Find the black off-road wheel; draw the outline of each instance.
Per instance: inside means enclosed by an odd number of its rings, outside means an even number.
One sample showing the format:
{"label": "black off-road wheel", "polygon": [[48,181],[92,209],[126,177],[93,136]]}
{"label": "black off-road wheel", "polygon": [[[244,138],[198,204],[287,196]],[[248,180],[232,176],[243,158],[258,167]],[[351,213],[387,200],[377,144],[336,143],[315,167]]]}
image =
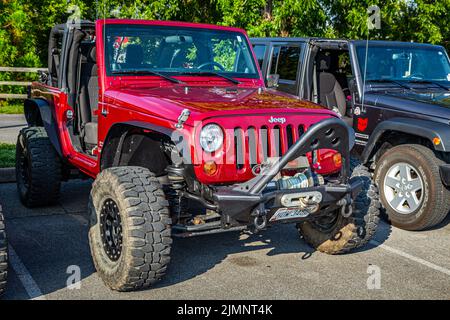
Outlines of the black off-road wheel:
{"label": "black off-road wheel", "polygon": [[363,186],[359,194],[353,202],[353,215],[349,217],[344,217],[339,211],[327,216],[322,217],[316,220],[307,221],[297,225],[299,231],[307,243],[312,246],[315,250],[329,254],[342,254],[363,246],[372,238],[376,231],[379,221],[380,205],[378,191],[371,177],[369,170],[363,165],[359,164],[357,160],[352,160],[351,165],[352,169],[351,180],[360,180]]}
{"label": "black off-road wheel", "polygon": [[381,156],[376,165],[375,176],[375,181],[380,190],[381,202],[388,218],[393,225],[402,229],[415,231],[428,229],[442,222],[450,210],[450,191],[443,185],[439,171],[439,166],[446,163],[435,156],[433,151],[423,145],[407,144],[397,146],[387,151]]}
{"label": "black off-road wheel", "polygon": [[62,170],[62,165],[60,157],[54,148],[43,127],[29,127],[21,130],[19,134],[16,146],[16,177],[19,196],[22,203],[29,208],[53,204],[58,200],[60,193]]}
{"label": "black off-road wheel", "polygon": [[170,260],[171,243],[172,245],[169,210],[169,206],[161,186],[154,174],[147,169],[139,167],[116,167],[104,170],[98,176],[93,184],[89,205],[89,210],[91,216],[89,238],[91,251],[94,263],[98,273],[108,287],[118,291],[129,291],[147,288],[162,278],[165,273]]}
{"label": "black off-road wheel", "polygon": [[0,296],[3,294],[6,289],[7,279],[8,258],[7,249],[7,241],[5,227],[4,219],[1,210],[1,205],[0,207]]}

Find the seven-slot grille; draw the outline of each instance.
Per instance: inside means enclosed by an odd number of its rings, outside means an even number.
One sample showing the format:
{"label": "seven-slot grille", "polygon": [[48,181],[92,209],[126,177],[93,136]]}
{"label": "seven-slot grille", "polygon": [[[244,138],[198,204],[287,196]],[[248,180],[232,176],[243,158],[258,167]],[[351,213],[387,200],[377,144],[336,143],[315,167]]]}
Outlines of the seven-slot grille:
{"label": "seven-slot grille", "polygon": [[289,124],[288,125],[264,126],[260,127],[252,126],[245,128],[238,127],[234,128],[234,150],[236,166],[238,170],[244,169],[246,163],[252,167],[257,164],[260,164],[270,157],[280,157],[285,154],[290,147],[298,140],[305,131],[305,127],[302,125],[296,126]]}

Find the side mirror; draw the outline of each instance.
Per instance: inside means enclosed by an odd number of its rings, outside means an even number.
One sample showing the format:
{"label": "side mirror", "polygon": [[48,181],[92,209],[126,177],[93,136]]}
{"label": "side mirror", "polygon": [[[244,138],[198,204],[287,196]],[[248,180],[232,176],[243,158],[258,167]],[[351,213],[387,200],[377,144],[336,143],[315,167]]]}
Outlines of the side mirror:
{"label": "side mirror", "polygon": [[348,84],[349,88],[352,98],[352,107],[357,100],[359,96],[358,93],[358,89],[356,80],[353,76],[352,78],[348,80]]}
{"label": "side mirror", "polygon": [[279,74],[271,74],[267,76],[267,87],[270,88],[277,88],[279,84]]}
{"label": "side mirror", "polygon": [[49,74],[48,72],[39,70],[38,72],[39,82],[46,84],[48,83],[49,78]]}
{"label": "side mirror", "polygon": [[349,78],[348,83],[349,89],[351,92],[355,92],[357,91],[357,87],[355,78],[354,77],[350,77],[352,78]]}

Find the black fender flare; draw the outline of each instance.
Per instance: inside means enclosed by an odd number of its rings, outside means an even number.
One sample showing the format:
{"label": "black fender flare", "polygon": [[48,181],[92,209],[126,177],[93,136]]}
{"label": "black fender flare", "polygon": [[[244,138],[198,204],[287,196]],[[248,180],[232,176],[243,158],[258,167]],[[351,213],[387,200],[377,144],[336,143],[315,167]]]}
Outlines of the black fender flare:
{"label": "black fender flare", "polygon": [[[388,131],[394,131],[408,134],[421,137],[429,140],[435,151],[450,152],[450,128],[449,124],[440,123],[432,121],[419,119],[397,117],[381,122],[375,129],[371,135],[367,144],[362,154],[362,160],[364,164],[368,162],[377,142],[384,133]],[[439,137],[440,141],[438,145],[434,144],[432,140]]]}
{"label": "black fender flare", "polygon": [[[128,121],[126,122],[119,122],[114,124],[109,130],[103,144],[100,159],[100,167],[102,171],[106,164],[112,161],[113,165],[117,164],[118,156],[122,149],[122,145],[126,136],[130,130],[136,129],[145,130],[165,136],[172,141],[182,155],[182,159],[185,163],[189,163],[192,161],[190,147],[184,143],[190,140],[185,131],[161,126],[152,123],[140,121]],[[115,149],[114,159],[107,159],[104,157],[113,156],[104,150],[111,147]],[[112,141],[113,138],[119,138],[117,142]],[[126,128],[123,130],[118,128]]]}
{"label": "black fender flare", "polygon": [[57,123],[55,117],[54,113],[54,109],[46,100],[38,98],[33,99],[26,99],[24,103],[24,112],[26,120],[29,126],[42,126],[44,127],[51,142],[58,154],[62,157],[61,145],[59,139],[59,132]]}

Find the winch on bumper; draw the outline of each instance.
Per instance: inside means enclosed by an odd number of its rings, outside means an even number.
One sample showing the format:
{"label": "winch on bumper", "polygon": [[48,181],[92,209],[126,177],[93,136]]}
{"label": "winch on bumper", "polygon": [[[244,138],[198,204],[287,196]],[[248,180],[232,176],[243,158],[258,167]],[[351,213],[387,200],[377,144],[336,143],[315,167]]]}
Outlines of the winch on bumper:
{"label": "winch on bumper", "polygon": [[[341,210],[341,215],[348,216],[352,214],[352,200],[359,192],[361,188],[360,181],[349,181],[350,165],[350,151],[354,144],[353,131],[341,119],[331,118],[311,126],[307,132],[289,149],[287,153],[276,162],[263,168],[258,176],[244,183],[238,185],[218,187],[213,197],[222,216],[223,227],[231,227],[244,224],[252,224],[258,229],[263,229],[268,223],[281,222],[297,222],[334,211]],[[286,189],[281,187],[279,182],[273,180],[288,163],[318,149],[331,149],[340,153],[342,157],[342,165],[340,174],[333,181],[329,181],[323,185],[311,187]]]}

